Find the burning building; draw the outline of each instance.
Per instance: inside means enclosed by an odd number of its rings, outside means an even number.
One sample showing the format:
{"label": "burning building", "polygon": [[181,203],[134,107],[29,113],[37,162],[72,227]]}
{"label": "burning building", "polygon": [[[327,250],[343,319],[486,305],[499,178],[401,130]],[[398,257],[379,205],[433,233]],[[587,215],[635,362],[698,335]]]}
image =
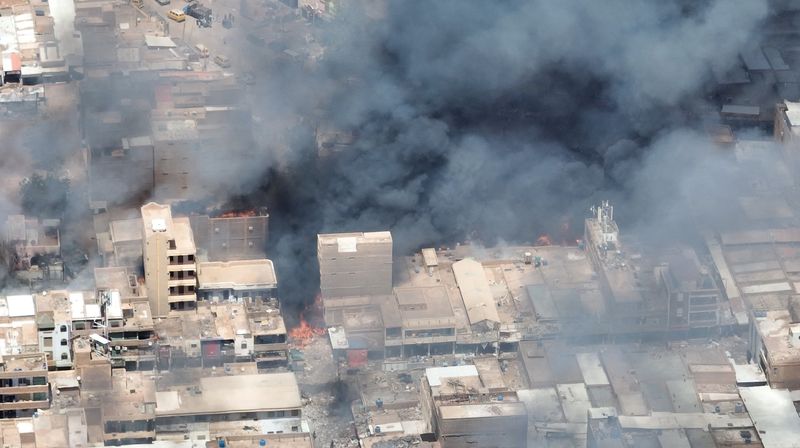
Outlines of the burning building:
{"label": "burning building", "polygon": [[258,259],[266,256],[266,247],[269,235],[269,215],[265,207],[261,209],[238,213],[225,213],[218,216],[198,215],[189,216],[198,249],[203,250],[209,261],[224,261]]}

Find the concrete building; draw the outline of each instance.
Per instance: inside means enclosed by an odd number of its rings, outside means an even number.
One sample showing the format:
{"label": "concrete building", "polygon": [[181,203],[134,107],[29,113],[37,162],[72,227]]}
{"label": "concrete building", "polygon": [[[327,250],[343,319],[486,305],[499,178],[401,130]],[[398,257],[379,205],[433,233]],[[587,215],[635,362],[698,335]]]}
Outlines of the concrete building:
{"label": "concrete building", "polygon": [[405,358],[417,355],[455,354],[456,334],[456,321],[446,288],[439,286],[437,287],[418,287],[394,288],[394,301],[390,301],[384,308],[386,358],[399,357]]}
{"label": "concrete building", "polygon": [[287,364],[289,348],[288,344],[287,331],[280,309],[279,302],[275,299],[246,302],[246,310],[249,322],[249,328],[253,338],[252,358],[259,368]]}
{"label": "concrete building", "polygon": [[30,354],[4,355],[0,361],[0,415],[4,418],[13,418],[31,416],[39,409],[46,409],[50,407],[50,389],[48,379],[48,371],[46,355],[42,353]]}
{"label": "concrete building", "polygon": [[301,413],[302,404],[299,390],[294,373],[273,373],[271,374],[252,374],[203,377],[189,387],[185,385],[164,386],[156,394],[156,429],[160,436],[168,437],[170,433],[175,432],[182,437],[187,425],[200,421],[208,423],[243,420],[254,426],[290,424],[289,432],[302,432]]}
{"label": "concrete building", "polygon": [[613,308],[622,311],[629,316],[638,316],[643,304],[643,298],[637,286],[632,263],[626,257],[620,243],[619,230],[617,225],[613,218],[613,207],[605,200],[600,206],[593,208],[594,216],[586,219],[585,224],[584,238],[586,249],[595,268],[600,277],[601,285]]}
{"label": "concrete building", "polygon": [[143,372],[129,372],[119,369],[112,369],[111,374],[111,388],[104,390],[86,391],[82,393],[85,410],[100,409],[103,441],[106,446],[125,445],[137,443],[144,444],[151,443],[155,438],[155,412],[156,398],[155,383]]}
{"label": "concrete building", "polygon": [[661,289],[661,293],[668,303],[667,318],[667,328],[674,330],[715,327],[720,324],[720,311],[721,294],[713,277],[707,267],[701,265],[695,252],[689,248],[666,256],[664,264],[656,269],[658,285]]}
{"label": "concrete building", "polygon": [[758,363],[766,375],[770,385],[775,388],[788,388],[793,389],[800,388],[800,338],[800,322],[796,322],[791,316],[791,312],[787,311],[754,312],[751,316],[750,343],[749,351],[753,357],[753,362]]}
{"label": "concrete building", "polygon": [[107,336],[110,342],[110,359],[113,368],[124,368],[129,371],[137,370],[150,371],[155,367],[156,355],[156,341],[154,325],[149,302],[122,303],[119,298],[119,293],[115,291],[109,291],[109,303],[106,307],[107,329]]}
{"label": "concrete building", "polygon": [[172,218],[170,206],[151,202],[141,207],[143,226],[143,246],[145,278],[151,310],[155,317],[164,316],[171,310],[189,309],[194,308],[196,301],[196,249],[190,224],[188,218]]}
{"label": "concrete building", "polygon": [[262,366],[286,363],[288,350],[286,330],[276,299],[251,303],[201,303],[194,312],[183,313],[158,320],[154,326],[158,341],[158,354],[157,365],[160,370],[167,370],[185,367],[218,367],[226,363],[255,361]]}
{"label": "concrete building", "polygon": [[423,415],[428,419],[428,429],[435,434],[442,448],[479,446],[493,448],[526,446],[527,436],[527,414],[524,404],[517,400],[516,393],[509,391],[502,382],[498,384],[487,383],[475,365],[432,368],[427,369],[421,385]]}
{"label": "concrete building", "polygon": [[9,254],[9,261],[12,271],[20,271],[19,275],[27,279],[42,281],[50,280],[63,281],[63,263],[60,258],[61,253],[60,238],[60,219],[46,219],[42,220],[27,218],[23,215],[12,215],[7,218],[5,229],[5,240]]}
{"label": "concrete building", "polygon": [[239,213],[226,213],[219,216],[198,215],[190,216],[190,220],[198,249],[204,251],[208,261],[222,261],[260,259],[266,256],[266,247],[269,235],[269,215],[264,207],[260,209]]}
{"label": "concrete building", "polygon": [[378,232],[323,234],[318,235],[318,257],[320,272],[320,287],[323,298],[334,297],[385,295],[392,294],[392,237],[389,231]]}
{"label": "concrete building", "polygon": [[197,289],[198,299],[217,302],[242,300],[257,301],[274,298],[276,294],[277,282],[274,266],[271,260],[265,259],[254,259],[250,260],[239,260],[226,262],[216,261],[198,263],[197,279],[198,285]]}

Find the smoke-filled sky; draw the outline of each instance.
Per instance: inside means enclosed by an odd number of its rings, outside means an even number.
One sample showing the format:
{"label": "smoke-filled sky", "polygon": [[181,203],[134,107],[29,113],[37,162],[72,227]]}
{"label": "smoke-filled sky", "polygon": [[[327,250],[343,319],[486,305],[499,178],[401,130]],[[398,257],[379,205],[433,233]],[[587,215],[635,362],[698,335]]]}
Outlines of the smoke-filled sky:
{"label": "smoke-filled sky", "polygon": [[[357,134],[356,145],[325,164],[315,164],[312,139],[298,139],[283,158],[282,171],[268,180],[276,199],[273,208],[275,255],[284,272],[283,283],[303,275],[313,257],[314,233],[391,229],[400,254],[425,245],[473,237],[489,242],[497,238],[530,243],[542,232],[557,234],[565,221],[576,227],[593,201],[610,197],[630,226],[646,228],[652,219],[678,231],[690,223],[688,211],[719,204],[731,171],[702,135],[698,114],[704,110],[712,67],[722,71],[736,63],[740,48],[759,39],[757,29],[768,13],[765,0],[745,0],[633,2],[622,0],[565,2],[510,0],[488,2],[388,0],[384,20],[370,20],[362,7],[342,8],[339,20],[326,27],[320,40],[329,46],[316,72],[273,68],[281,74],[266,81],[263,114],[277,114],[272,102],[301,115],[317,109],[324,127],[332,125]],[[700,192],[708,193],[708,199],[693,197]]]}
{"label": "smoke-filled sky", "polygon": [[[391,229],[400,255],[425,245],[448,244],[469,238],[484,241],[532,242],[543,232],[558,238],[580,235],[581,219],[594,201],[613,199],[624,228],[652,229],[648,224],[659,221],[673,233],[696,221],[727,215],[717,208],[733,181],[729,162],[716,155],[699,128],[712,80],[712,67],[720,72],[736,63],[739,49],[760,39],[758,29],[768,13],[766,0],[576,1],[351,0],[341,1],[336,21],[316,24],[315,38],[325,49],[319,62],[302,66],[275,57],[255,71],[256,143],[246,157],[235,157],[216,144],[198,146],[197,151],[214,153],[193,158],[199,172],[217,173],[222,163],[233,176],[203,176],[204,188],[271,209],[272,256],[276,261],[285,295],[308,300],[316,284],[315,240],[316,233]],[[355,144],[333,157],[318,161],[314,131],[333,128],[356,134]],[[139,90],[130,86],[83,97],[88,110],[101,113]],[[20,154],[54,140],[61,122],[56,119],[52,132],[38,132],[38,140],[16,135]],[[122,117],[132,134],[147,127],[146,113],[134,106]],[[254,46],[241,37],[237,56],[253,58]],[[125,198],[138,198],[143,187],[125,181]],[[309,46],[304,35],[288,46],[301,53]],[[92,50],[92,36],[85,34],[84,43],[98,59],[102,52]],[[381,19],[372,14],[376,3],[386,4]],[[687,218],[689,210],[710,210],[705,216]],[[56,166],[64,152],[52,149]],[[14,179],[24,172],[11,163]],[[237,25],[236,31],[245,35],[253,31]],[[251,148],[249,136],[239,144]]]}

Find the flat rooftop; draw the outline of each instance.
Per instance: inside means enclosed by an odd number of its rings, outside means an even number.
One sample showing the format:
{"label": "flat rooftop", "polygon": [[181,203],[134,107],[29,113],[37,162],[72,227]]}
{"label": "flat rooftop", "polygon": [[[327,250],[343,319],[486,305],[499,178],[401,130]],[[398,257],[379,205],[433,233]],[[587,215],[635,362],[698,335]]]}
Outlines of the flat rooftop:
{"label": "flat rooftop", "polygon": [[139,241],[143,238],[142,231],[143,220],[139,218],[135,219],[128,219],[111,221],[109,227],[112,240],[115,243],[134,241]]}
{"label": "flat rooftop", "polygon": [[772,365],[800,364],[800,348],[792,344],[790,337],[790,330],[792,319],[789,311],[776,310],[766,312],[764,317],[757,317],[756,322]]}
{"label": "flat rooftop", "polygon": [[155,232],[171,232],[172,224],[172,218],[171,207],[168,205],[164,205],[153,202],[151,202],[141,207],[142,220],[145,233],[149,235]]}
{"label": "flat rooftop", "polygon": [[479,419],[497,417],[520,416],[528,416],[524,404],[520,402],[499,402],[477,404],[457,405],[444,405],[439,407],[439,411],[442,419]]}
{"label": "flat rooftop", "polygon": [[265,374],[210,377],[202,378],[196,386],[156,392],[156,417],[222,414],[300,409],[302,404],[299,389],[294,373],[273,373]]}
{"label": "flat rooftop", "polygon": [[798,446],[798,433],[800,429],[800,418],[796,410],[789,391],[773,389],[769,386],[741,387],[739,392],[758,432],[764,448],[789,448]]}
{"label": "flat rooftop", "polygon": [[360,232],[342,233],[320,234],[318,236],[318,241],[320,245],[335,245],[340,243],[342,239],[348,238],[353,239],[360,244],[373,242],[378,243],[383,243],[392,242],[391,232],[387,231],[378,231],[376,232]]}
{"label": "flat rooftop", "polygon": [[215,289],[250,290],[263,289],[272,289],[277,287],[277,281],[273,261],[266,259],[256,259],[254,260],[240,260],[224,262],[204,262],[198,263],[198,282],[200,290]]}
{"label": "flat rooftop", "polygon": [[432,287],[413,287],[395,288],[394,290],[404,327],[409,328],[434,327],[453,327],[457,324],[446,288],[442,286],[434,286]]}

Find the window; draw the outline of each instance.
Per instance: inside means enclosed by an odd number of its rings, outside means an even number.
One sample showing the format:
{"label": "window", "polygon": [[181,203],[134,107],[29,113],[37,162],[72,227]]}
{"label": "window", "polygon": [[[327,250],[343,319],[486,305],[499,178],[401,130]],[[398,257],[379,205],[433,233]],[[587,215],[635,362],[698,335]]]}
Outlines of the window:
{"label": "window", "polygon": [[299,416],[299,410],[297,409],[293,409],[295,410],[291,410],[291,416]]}
{"label": "window", "polygon": [[53,338],[51,337],[44,337],[43,340],[43,345],[45,349],[51,349],[53,345]]}
{"label": "window", "polygon": [[176,241],[173,239],[172,239],[168,241],[169,247],[169,249],[174,250],[176,249]]}
{"label": "window", "polygon": [[67,339],[61,339],[60,344],[62,346],[67,346],[68,344]]}
{"label": "window", "polygon": [[187,259],[189,262],[193,262],[194,260],[194,255],[189,255],[188,254]]}
{"label": "window", "polygon": [[68,355],[65,351],[64,353],[61,353],[61,360],[68,360]]}
{"label": "window", "polygon": [[245,342],[241,343],[241,349],[247,349],[247,344],[248,343]]}
{"label": "window", "polygon": [[65,325],[61,325],[60,328],[60,332],[67,332],[67,326]]}

